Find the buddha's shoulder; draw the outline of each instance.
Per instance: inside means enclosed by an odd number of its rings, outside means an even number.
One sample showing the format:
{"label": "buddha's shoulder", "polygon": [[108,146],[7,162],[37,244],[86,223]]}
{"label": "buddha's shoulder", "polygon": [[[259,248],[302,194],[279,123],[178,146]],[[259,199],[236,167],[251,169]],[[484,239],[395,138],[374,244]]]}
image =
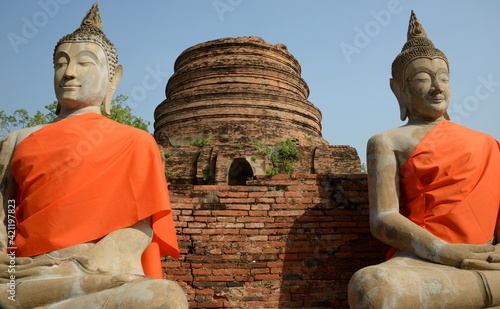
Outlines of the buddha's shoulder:
{"label": "buddha's shoulder", "polygon": [[129,143],[134,144],[152,144],[156,145],[155,139],[151,133],[142,129],[131,126],[126,124],[120,123],[110,119],[105,120],[113,124],[103,132],[110,134],[106,134],[110,140],[122,140],[126,139]]}
{"label": "buddha's shoulder", "polygon": [[13,131],[5,135],[2,139],[2,144],[10,144],[14,147],[16,146],[23,140],[31,134],[48,125],[49,124],[40,124],[42,125],[38,125]]}
{"label": "buddha's shoulder", "polygon": [[402,126],[396,128],[385,131],[372,136],[368,142],[368,146],[373,146],[393,149],[400,144],[405,140],[412,137],[414,134],[414,128],[406,126]]}
{"label": "buddha's shoulder", "polygon": [[148,139],[152,138],[152,135],[148,132],[142,129],[138,128],[125,124],[114,121],[114,122],[116,126],[116,132],[121,134],[127,136],[132,139]]}

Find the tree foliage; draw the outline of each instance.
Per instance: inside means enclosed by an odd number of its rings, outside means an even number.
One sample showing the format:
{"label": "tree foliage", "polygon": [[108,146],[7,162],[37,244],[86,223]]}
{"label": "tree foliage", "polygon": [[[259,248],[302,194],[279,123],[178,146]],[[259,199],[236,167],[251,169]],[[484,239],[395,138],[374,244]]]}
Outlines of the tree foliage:
{"label": "tree foliage", "polygon": [[366,163],[362,163],[361,166],[361,173],[363,174],[367,174],[367,168]]}
{"label": "tree foliage", "polygon": [[109,118],[123,124],[125,124],[148,132],[148,127],[150,122],[139,117],[133,115],[131,107],[125,104],[128,99],[128,96],[121,94],[113,98],[111,105],[111,114],[107,117]]}
{"label": "tree foliage", "polygon": [[[0,111],[0,137],[5,135],[14,130],[16,130],[50,122],[56,117],[57,101],[45,106],[46,112],[38,111],[32,116],[24,109],[15,110],[12,115],[7,115],[4,111]],[[107,116],[107,117],[120,123],[141,129],[147,132],[150,122],[143,119],[132,114],[132,109],[125,104],[129,97],[121,94],[111,101],[111,115]]]}

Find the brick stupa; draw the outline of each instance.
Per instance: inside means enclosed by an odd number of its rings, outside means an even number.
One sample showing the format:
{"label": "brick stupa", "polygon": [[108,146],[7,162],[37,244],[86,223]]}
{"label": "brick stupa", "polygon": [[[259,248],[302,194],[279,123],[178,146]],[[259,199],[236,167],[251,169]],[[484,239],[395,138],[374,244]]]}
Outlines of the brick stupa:
{"label": "brick stupa", "polygon": [[[283,44],[271,44],[258,37],[239,37],[218,39],[196,45],[185,50],[176,60],[173,74],[166,87],[166,99],[155,110],[155,137],[165,153],[166,171],[170,181],[184,183],[244,184],[258,175],[286,173],[311,173],[316,174],[339,173],[359,173],[360,161],[355,149],[349,146],[331,146],[321,137],[321,111],[308,100],[309,89],[302,77],[300,64]],[[297,153],[287,158],[287,151],[291,149]]]}
{"label": "brick stupa", "polygon": [[368,195],[366,174],[360,174],[360,161],[355,149],[349,146],[331,146],[321,136],[321,113],[307,98],[310,91],[301,76],[300,65],[282,44],[273,45],[255,37],[215,39],[189,48],[177,58],[174,73],[167,85],[167,99],[158,106],[155,115],[155,136],[164,154],[172,210],[181,252],[179,261],[166,257],[162,262],[165,278],[177,282],[186,293],[190,308],[348,308],[347,289],[350,276],[360,268],[382,262],[388,249],[371,236],[369,226]]}

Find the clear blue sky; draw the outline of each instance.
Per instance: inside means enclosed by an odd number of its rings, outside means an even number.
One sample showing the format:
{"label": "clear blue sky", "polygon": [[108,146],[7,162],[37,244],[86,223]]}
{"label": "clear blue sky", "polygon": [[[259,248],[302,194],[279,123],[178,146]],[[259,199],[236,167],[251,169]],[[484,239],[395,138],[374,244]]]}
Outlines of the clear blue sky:
{"label": "clear blue sky", "polygon": [[[390,66],[405,42],[408,21],[411,9],[415,11],[430,38],[449,57],[451,74],[452,100],[450,114],[453,120],[471,128],[488,133],[500,140],[500,0],[471,1],[457,0],[438,1],[434,0],[359,0],[355,1],[311,0],[182,0],[118,1],[104,0],[99,2],[104,32],[118,49],[119,61],[126,69],[117,93],[128,95],[135,114],[152,122],[154,108],[165,99],[165,85],[172,73],[175,59],[185,49],[199,43],[223,37],[258,36],[273,44],[283,43],[302,65],[302,76],[308,84],[311,92],[309,100],[322,110],[323,137],[333,145],[350,145],[356,148],[364,162],[366,141],[372,135],[403,124],[400,120],[397,103],[389,88]],[[22,107],[32,113],[54,101],[52,57],[54,45],[64,35],[74,31],[94,1],[82,0],[24,0],[20,1],[1,1],[0,6],[0,28],[1,74],[0,109],[10,113]],[[144,78],[155,82],[153,87],[144,87]]]}

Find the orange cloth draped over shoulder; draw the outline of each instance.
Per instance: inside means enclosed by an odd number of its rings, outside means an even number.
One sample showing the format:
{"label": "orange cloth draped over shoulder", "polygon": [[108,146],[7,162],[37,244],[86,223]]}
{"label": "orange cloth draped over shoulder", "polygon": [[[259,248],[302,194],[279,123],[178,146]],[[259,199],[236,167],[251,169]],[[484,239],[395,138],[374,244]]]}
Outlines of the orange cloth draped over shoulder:
{"label": "orange cloth draped over shoulder", "polygon": [[145,218],[152,217],[153,240],[142,256],[142,263],[146,275],[156,278],[163,278],[160,259],[162,255],[169,255],[175,258],[179,257],[179,252],[164,172],[157,145],[151,135],[141,130],[121,124],[95,113],[87,113],[59,121],[34,132],[22,141],[15,149],[11,163],[11,169],[18,186],[16,216],[17,220],[16,255],[23,257],[37,255],[98,239],[116,230],[128,227]]}
{"label": "orange cloth draped over shoulder", "polygon": [[500,206],[500,144],[492,137],[486,134],[469,129],[458,124],[443,120],[434,127],[418,144],[400,170],[401,182],[400,188],[402,200],[401,213],[412,221],[446,242],[453,243],[478,244],[485,244],[493,238],[499,220]]}

